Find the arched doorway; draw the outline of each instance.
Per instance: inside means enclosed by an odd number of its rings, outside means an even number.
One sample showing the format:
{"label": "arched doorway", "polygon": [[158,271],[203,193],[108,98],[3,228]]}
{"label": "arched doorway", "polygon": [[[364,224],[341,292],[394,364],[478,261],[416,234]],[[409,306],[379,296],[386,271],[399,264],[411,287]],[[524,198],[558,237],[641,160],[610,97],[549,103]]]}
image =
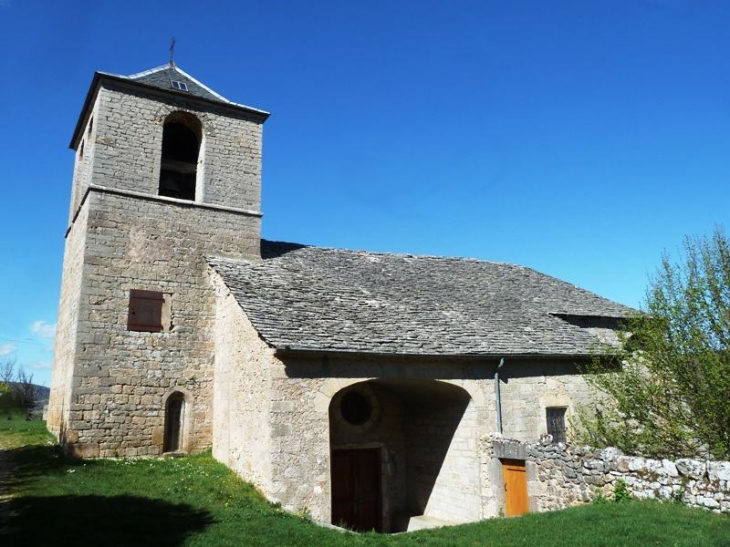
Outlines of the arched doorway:
{"label": "arched doorway", "polygon": [[476,416],[469,394],[458,386],[433,380],[395,379],[379,379],[353,384],[335,394],[329,407],[331,460],[332,523],[353,529],[392,532],[407,530],[412,518],[424,515],[449,522],[460,522],[480,519],[479,462],[476,438],[478,431]]}
{"label": "arched doorway", "polygon": [[163,449],[163,453],[178,452],[182,450],[182,440],[184,413],[185,399],[183,394],[179,392],[175,392],[168,397],[165,410],[165,427]]}

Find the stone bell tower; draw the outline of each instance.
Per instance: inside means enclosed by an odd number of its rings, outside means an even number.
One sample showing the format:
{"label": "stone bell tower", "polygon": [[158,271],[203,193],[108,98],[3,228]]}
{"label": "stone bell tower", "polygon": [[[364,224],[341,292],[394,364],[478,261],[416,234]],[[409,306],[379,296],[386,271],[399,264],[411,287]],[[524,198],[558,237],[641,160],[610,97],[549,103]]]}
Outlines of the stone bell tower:
{"label": "stone bell tower", "polygon": [[211,444],[214,290],[208,282],[207,255],[226,256],[256,260],[260,258],[260,205],[262,126],[269,113],[227,100],[172,64],[129,76],[95,73],[70,145],[76,155],[66,240],[48,424],[69,452],[82,456],[141,456],[205,450]]}

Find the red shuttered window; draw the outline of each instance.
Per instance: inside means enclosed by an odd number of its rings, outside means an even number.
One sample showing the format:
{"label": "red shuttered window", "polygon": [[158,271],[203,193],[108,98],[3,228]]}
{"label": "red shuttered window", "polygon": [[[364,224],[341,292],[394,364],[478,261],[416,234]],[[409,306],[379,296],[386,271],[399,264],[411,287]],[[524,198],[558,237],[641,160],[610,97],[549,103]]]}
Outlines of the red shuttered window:
{"label": "red shuttered window", "polygon": [[160,332],[163,330],[162,319],[162,309],[164,301],[163,293],[155,291],[137,290],[132,289],[130,292],[128,322],[128,330],[132,331],[151,332]]}

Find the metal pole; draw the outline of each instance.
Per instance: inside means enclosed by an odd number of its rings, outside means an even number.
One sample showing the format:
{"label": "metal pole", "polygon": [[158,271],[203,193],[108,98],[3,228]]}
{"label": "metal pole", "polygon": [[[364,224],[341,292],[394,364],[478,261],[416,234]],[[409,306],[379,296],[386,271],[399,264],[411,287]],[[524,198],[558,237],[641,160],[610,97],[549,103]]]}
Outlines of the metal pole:
{"label": "metal pole", "polygon": [[499,363],[495,371],[495,387],[496,403],[497,425],[497,429],[498,433],[502,434],[503,432],[502,418],[501,407],[501,397],[500,388],[499,371],[503,366],[505,362],[505,358],[501,358]]}

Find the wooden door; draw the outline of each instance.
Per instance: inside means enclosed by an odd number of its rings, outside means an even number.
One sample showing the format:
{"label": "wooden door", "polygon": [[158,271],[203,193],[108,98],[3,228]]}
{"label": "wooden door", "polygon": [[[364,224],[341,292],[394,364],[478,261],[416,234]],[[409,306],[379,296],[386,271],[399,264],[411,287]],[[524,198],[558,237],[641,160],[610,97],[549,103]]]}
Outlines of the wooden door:
{"label": "wooden door", "polygon": [[184,400],[182,394],[177,393],[170,396],[167,403],[165,422],[165,431],[163,452],[175,452],[180,450],[180,446]]}
{"label": "wooden door", "polygon": [[381,494],[380,449],[350,449],[332,450],[332,523],[355,530],[362,531],[372,530],[381,531]]}
{"label": "wooden door", "polygon": [[525,514],[529,511],[525,462],[517,460],[502,460],[503,475],[505,494],[505,515],[509,517]]}

